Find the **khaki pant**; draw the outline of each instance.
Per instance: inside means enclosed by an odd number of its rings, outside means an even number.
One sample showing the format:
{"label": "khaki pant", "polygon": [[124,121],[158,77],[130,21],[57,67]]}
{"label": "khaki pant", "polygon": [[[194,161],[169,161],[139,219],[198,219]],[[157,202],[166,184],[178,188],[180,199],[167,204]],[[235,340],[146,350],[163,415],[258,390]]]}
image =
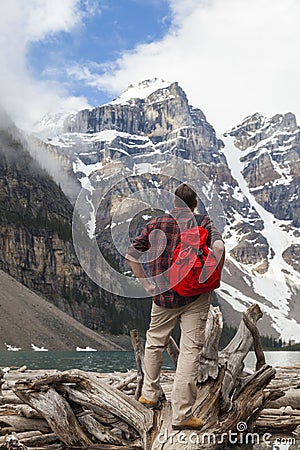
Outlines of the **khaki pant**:
{"label": "khaki pant", "polygon": [[160,307],[153,303],[152,308],[150,325],[146,335],[146,342],[144,364],[144,380],[142,394],[146,399],[153,401],[157,401],[160,393],[159,377],[163,359],[163,353],[167,345],[172,331],[178,318],[180,319],[181,336],[180,343],[180,351],[172,393],[173,424],[177,425],[184,421],[189,419],[192,415],[192,408],[196,399],[196,381],[200,350],[203,347],[205,335],[205,328],[211,297],[210,292],[202,295],[192,303],[181,307],[172,309]]}

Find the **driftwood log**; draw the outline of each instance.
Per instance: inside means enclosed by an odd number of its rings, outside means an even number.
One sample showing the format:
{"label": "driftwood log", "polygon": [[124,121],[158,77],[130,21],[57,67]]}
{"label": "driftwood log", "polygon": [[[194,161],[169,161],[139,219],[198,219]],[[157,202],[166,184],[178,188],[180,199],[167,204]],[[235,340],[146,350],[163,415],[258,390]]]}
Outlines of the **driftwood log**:
{"label": "driftwood log", "polygon": [[[218,344],[222,328],[222,316],[218,308],[211,307],[206,330],[205,346],[199,358],[199,366],[197,386],[198,394],[193,413],[203,418],[205,424],[202,430],[181,432],[172,430],[170,397],[175,371],[164,371],[161,376],[163,399],[161,409],[156,411],[148,410],[136,400],[140,394],[143,377],[143,347],[138,334],[134,329],[131,334],[138,370],[127,373],[100,374],[75,370],[62,372],[54,371],[12,371],[0,371],[0,449],[29,449],[33,448],[60,449],[67,447],[104,449],[111,450],[130,448],[152,450],[218,448],[218,437],[223,436],[221,448],[226,444],[226,438],[230,431],[248,432],[252,430],[283,431],[294,432],[300,425],[300,405],[299,400],[300,366],[291,370],[283,368],[276,371],[265,363],[256,323],[262,315],[258,305],[253,305],[246,311],[235,336],[224,350],[218,352]],[[253,344],[257,358],[257,366],[254,372],[244,370],[244,360]],[[172,339],[166,349],[176,366],[179,349]],[[214,441],[208,441],[205,437],[214,435]]]}

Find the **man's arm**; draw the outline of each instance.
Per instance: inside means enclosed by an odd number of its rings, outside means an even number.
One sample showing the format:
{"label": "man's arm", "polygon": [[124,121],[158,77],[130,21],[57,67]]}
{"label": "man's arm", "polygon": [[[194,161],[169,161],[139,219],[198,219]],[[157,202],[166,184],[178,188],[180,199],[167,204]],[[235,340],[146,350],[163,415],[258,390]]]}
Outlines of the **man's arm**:
{"label": "man's arm", "polygon": [[141,263],[136,259],[134,257],[127,253],[125,257],[129,264],[133,272],[136,277],[140,282],[146,291],[148,293],[152,296],[155,292],[156,287],[153,283],[149,282],[149,281]]}
{"label": "man's arm", "polygon": [[144,270],[142,265],[138,259],[142,253],[139,252],[145,252],[150,248],[149,239],[149,233],[151,229],[149,226],[150,221],[142,231],[140,235],[134,239],[131,245],[128,249],[125,258],[128,262],[133,272],[136,277],[140,282],[148,294],[149,293],[152,297],[156,288],[156,286],[148,280],[147,275]]}
{"label": "man's arm", "polygon": [[214,254],[216,258],[219,263],[220,271],[223,268],[225,260],[225,249],[224,242],[221,240],[216,240],[212,245],[212,249]]}
{"label": "man's arm", "polygon": [[202,220],[201,225],[203,227],[207,229],[209,234],[208,241],[208,246],[212,248],[214,254],[219,264],[220,269],[222,270],[225,260],[225,248],[221,233],[218,231],[213,222],[208,215],[205,215]]}

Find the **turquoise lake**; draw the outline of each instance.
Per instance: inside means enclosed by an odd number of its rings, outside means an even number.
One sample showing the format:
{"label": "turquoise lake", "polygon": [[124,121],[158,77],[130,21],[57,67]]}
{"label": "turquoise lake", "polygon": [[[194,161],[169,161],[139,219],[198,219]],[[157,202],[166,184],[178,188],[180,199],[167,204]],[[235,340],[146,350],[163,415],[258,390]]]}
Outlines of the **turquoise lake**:
{"label": "turquoise lake", "polygon": [[[44,351],[18,352],[7,351],[5,352],[0,352],[0,367],[9,367],[13,366],[20,367],[26,365],[28,369],[51,369],[66,370],[74,368],[90,371],[106,372],[121,371],[121,372],[137,368],[136,367],[134,352],[113,351],[115,352],[88,352],[84,351],[78,352],[48,352]],[[300,352],[271,351],[273,352],[265,352],[266,362],[273,366],[289,366],[300,363]],[[251,352],[246,356],[245,365],[250,368],[255,367],[255,354]],[[164,360],[163,369],[174,369],[173,364],[166,353]]]}

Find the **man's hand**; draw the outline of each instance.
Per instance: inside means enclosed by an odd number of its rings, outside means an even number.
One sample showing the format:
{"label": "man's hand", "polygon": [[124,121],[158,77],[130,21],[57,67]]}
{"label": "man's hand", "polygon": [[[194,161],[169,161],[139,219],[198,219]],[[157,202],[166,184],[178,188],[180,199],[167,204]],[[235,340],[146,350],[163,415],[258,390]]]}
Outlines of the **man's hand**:
{"label": "man's hand", "polygon": [[157,287],[157,286],[149,281],[145,272],[143,269],[142,264],[137,260],[131,256],[130,255],[126,255],[125,257],[129,264],[134,274],[139,280],[142,285],[148,294],[151,296],[155,295]]}
{"label": "man's hand", "polygon": [[148,294],[151,296],[155,295],[155,294],[157,287],[156,285],[150,282],[149,282],[147,278],[140,278],[139,280]]}

